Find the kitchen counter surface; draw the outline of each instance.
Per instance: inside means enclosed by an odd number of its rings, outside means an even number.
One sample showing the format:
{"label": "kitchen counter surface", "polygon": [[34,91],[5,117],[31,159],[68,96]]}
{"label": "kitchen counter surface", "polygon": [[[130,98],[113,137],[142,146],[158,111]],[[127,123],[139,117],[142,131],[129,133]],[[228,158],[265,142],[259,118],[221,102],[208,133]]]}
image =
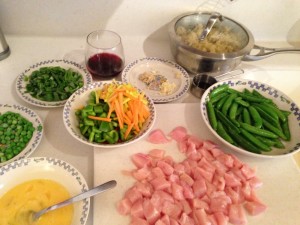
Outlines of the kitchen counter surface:
{"label": "kitchen counter surface", "polygon": [[[18,97],[15,88],[16,77],[31,65],[44,60],[53,59],[65,59],[72,60],[84,65],[84,57],[85,37],[47,37],[25,36],[6,36],[6,39],[11,49],[11,54],[7,59],[0,61],[0,102],[3,103],[23,105],[32,109],[41,117],[44,122],[44,135],[40,144],[31,156],[46,156],[58,158],[67,161],[80,171],[87,181],[90,188],[94,185],[94,149],[75,140],[71,136],[64,127],[62,113],[63,108],[42,108],[30,105]],[[261,61],[244,63],[239,66],[246,71],[245,78],[256,79],[263,82],[267,82],[288,95],[300,106],[300,54],[281,54]],[[122,37],[125,51],[126,63],[127,64],[136,59],[148,56],[153,56],[172,60],[167,39],[165,36],[157,40],[155,36],[144,37],[140,36]],[[187,95],[176,101],[176,103],[195,103],[200,101],[189,93]],[[275,46],[283,47],[284,43],[267,43],[270,47]],[[92,209],[87,225],[92,225]],[[300,162],[300,153],[294,157]]]}

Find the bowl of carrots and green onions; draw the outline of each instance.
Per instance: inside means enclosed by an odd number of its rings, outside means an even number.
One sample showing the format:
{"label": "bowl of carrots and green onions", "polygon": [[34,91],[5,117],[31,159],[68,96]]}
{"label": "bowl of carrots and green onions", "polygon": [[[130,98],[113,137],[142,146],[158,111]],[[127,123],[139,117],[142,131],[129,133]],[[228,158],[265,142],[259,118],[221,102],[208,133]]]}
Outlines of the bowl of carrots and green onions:
{"label": "bowl of carrots and green onions", "polygon": [[112,148],[126,145],[135,142],[145,136],[151,129],[155,121],[155,109],[153,101],[143,92],[131,84],[113,80],[110,82],[95,82],[78,90],[70,96],[64,107],[63,114],[63,118],[65,126],[68,131],[73,137],[82,142],[95,147]]}

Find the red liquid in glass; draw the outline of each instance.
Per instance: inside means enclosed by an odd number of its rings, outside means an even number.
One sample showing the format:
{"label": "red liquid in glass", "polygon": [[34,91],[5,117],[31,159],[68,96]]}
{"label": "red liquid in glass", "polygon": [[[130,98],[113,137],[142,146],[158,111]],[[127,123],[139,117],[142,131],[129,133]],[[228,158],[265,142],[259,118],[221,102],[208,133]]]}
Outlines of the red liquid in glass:
{"label": "red liquid in glass", "polygon": [[87,68],[92,75],[92,76],[99,77],[112,77],[118,75],[121,71],[123,67],[123,60],[118,56],[114,54],[108,53],[98,53],[89,58],[87,64]]}

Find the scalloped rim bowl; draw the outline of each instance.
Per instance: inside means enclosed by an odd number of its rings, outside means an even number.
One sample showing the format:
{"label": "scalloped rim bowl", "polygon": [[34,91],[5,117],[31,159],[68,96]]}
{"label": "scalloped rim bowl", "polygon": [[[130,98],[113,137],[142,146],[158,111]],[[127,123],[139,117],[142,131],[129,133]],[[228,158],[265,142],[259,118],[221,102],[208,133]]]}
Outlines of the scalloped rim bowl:
{"label": "scalloped rim bowl", "polygon": [[[13,104],[14,105],[6,104],[0,104],[0,113],[4,113],[9,111],[11,112],[18,113],[23,117],[29,121],[33,123],[33,125],[36,129],[33,134],[32,138],[30,140],[27,144],[25,148],[17,155],[10,159],[2,163],[0,163],[0,167],[14,161],[25,158],[29,156],[33,153],[40,143],[42,139],[44,127],[43,127],[43,123],[41,119],[33,110],[28,108],[24,106]],[[40,126],[42,126],[42,129],[40,130],[37,129]]]}
{"label": "scalloped rim bowl", "polygon": [[[91,146],[102,148],[114,148],[124,146],[135,142],[139,140],[145,136],[149,132],[153,126],[155,121],[156,115],[154,104],[150,97],[145,94],[146,99],[147,99],[150,112],[150,116],[145,123],[139,134],[127,141],[113,144],[105,144],[101,143],[89,142],[80,132],[78,125],[78,119],[76,118],[75,111],[79,108],[87,104],[88,99],[91,91],[96,90],[103,88],[103,85],[109,82],[96,82],[77,90],[76,92],[72,94],[66,103],[63,110],[63,119],[65,126],[68,131],[74,138],[83,143],[87,144]],[[120,84],[125,82],[113,81]],[[141,92],[143,91],[137,89]]]}
{"label": "scalloped rim bowl", "polygon": [[50,60],[46,60],[32,65],[23,72],[17,77],[16,84],[16,89],[17,93],[19,96],[21,98],[29,104],[41,107],[49,108],[56,107],[60,107],[64,106],[64,105],[67,100],[67,99],[60,101],[50,101],[52,102],[44,101],[40,100],[33,97],[28,93],[26,91],[26,87],[27,83],[25,82],[24,77],[29,75],[33,72],[43,67],[50,67],[58,66],[65,69],[71,69],[81,74],[83,79],[84,85],[88,85],[92,83],[92,77],[90,74],[84,67],[77,63],[69,60],[61,59],[52,59]]}
{"label": "scalloped rim bowl", "polygon": [[[287,95],[273,87],[267,84],[252,80],[244,79],[231,79],[227,80],[221,81],[213,85],[206,90],[203,95],[200,102],[200,109],[202,117],[205,123],[211,132],[224,144],[231,149],[242,154],[262,158],[275,158],[288,156],[294,154],[300,150],[300,113],[299,108],[294,101],[291,100]],[[262,154],[258,154],[247,151],[241,148],[235,146],[225,141],[222,137],[218,135],[216,131],[212,129],[208,119],[206,107],[206,103],[209,99],[209,93],[214,89],[223,84],[229,84],[230,88],[240,91],[244,90],[246,88],[251,91],[251,90],[255,89],[259,92],[266,97],[270,98],[277,104],[280,109],[287,110],[292,112],[289,117],[289,124],[291,135],[291,140],[288,142],[283,142],[286,148],[282,149],[274,148],[269,152],[262,152]]]}
{"label": "scalloped rim bowl", "polygon": [[[14,187],[24,182],[35,179],[47,179],[52,180],[59,183],[65,187],[68,191],[71,196],[77,195],[80,193],[88,190],[87,184],[84,178],[78,170],[71,165],[66,162],[62,160],[48,157],[33,157],[16,161],[1,167],[0,174],[1,179],[0,182],[0,197],[5,193]],[[88,198],[74,204],[74,212],[73,216],[72,225],[84,225],[86,222],[88,217],[90,206],[90,199]]]}

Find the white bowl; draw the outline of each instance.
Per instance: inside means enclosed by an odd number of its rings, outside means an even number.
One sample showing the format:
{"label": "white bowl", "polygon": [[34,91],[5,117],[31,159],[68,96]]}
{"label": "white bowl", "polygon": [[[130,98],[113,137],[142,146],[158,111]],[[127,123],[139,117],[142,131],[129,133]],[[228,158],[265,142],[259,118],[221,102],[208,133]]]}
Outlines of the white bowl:
{"label": "white bowl", "polygon": [[[297,152],[300,150],[300,113],[299,108],[294,101],[290,99],[287,95],[267,84],[256,81],[244,79],[231,79],[227,80],[221,81],[209,87],[203,94],[200,102],[200,106],[201,114],[203,118],[205,123],[209,129],[220,141],[231,149],[240,153],[252,156],[263,158],[274,158],[288,156]],[[262,152],[262,154],[258,154],[247,151],[242,148],[236,146],[231,144],[223,139],[211,126],[208,119],[207,111],[206,107],[206,103],[209,99],[209,95],[211,91],[222,84],[229,84],[230,88],[240,91],[244,90],[245,88],[251,91],[254,89],[261,93],[264,96],[273,100],[273,101],[280,109],[290,111],[292,112],[289,116],[289,124],[291,136],[291,140],[287,142],[282,140],[282,142],[286,147],[282,149],[276,148],[272,148],[272,151],[268,152]]]}
{"label": "white bowl", "polygon": [[[6,112],[10,111],[11,112],[18,113],[23,117],[29,121],[33,123],[33,125],[36,129],[33,133],[32,137],[26,146],[19,154],[8,160],[2,163],[0,163],[0,167],[11,162],[28,157],[33,153],[40,143],[42,139],[44,127],[42,121],[38,115],[32,110],[24,106],[18,105],[0,104],[0,113],[3,114]],[[43,129],[38,129],[38,127],[40,127]]]}
{"label": "white bowl", "polygon": [[[140,132],[130,140],[124,142],[120,142],[113,144],[91,142],[82,135],[78,127],[78,120],[75,114],[76,110],[81,107],[86,105],[89,98],[90,93],[94,90],[98,90],[102,88],[108,82],[95,82],[78,90],[70,96],[64,107],[63,114],[63,120],[66,128],[71,135],[76,139],[84,143],[95,147],[106,148],[112,148],[124,146],[136,142],[142,138],[150,131],[154,124],[156,116],[154,104],[151,98],[146,95],[144,95],[148,102],[148,106],[150,111],[150,116],[144,124]],[[113,81],[120,84],[123,82]]]}
{"label": "white bowl", "polygon": [[[28,158],[16,161],[6,165],[0,168],[0,197],[15,186],[30,180],[37,179],[47,179],[52,180],[59,183],[65,187],[68,191],[71,196],[74,196],[88,190],[87,184],[84,178],[78,170],[71,165],[64,161],[57,159],[45,157],[38,157],[34,158]],[[78,202],[74,205],[74,217],[73,215],[72,225],[84,225],[86,222],[88,217],[90,206],[90,199],[85,199],[85,200]]]}
{"label": "white bowl", "polygon": [[27,82],[25,81],[25,77],[30,75],[33,72],[38,70],[43,67],[54,67],[58,66],[67,70],[68,69],[72,69],[72,70],[77,72],[82,75],[84,85],[88,85],[93,82],[92,81],[92,77],[88,71],[84,67],[77,63],[72,61],[61,59],[52,59],[36,63],[36,64],[32,65],[23,72],[17,77],[16,84],[16,89],[17,93],[23,100],[32,105],[48,108],[59,107],[65,106],[64,105],[67,100],[67,99],[60,101],[43,101],[33,97],[28,93],[26,92],[26,88]]}

